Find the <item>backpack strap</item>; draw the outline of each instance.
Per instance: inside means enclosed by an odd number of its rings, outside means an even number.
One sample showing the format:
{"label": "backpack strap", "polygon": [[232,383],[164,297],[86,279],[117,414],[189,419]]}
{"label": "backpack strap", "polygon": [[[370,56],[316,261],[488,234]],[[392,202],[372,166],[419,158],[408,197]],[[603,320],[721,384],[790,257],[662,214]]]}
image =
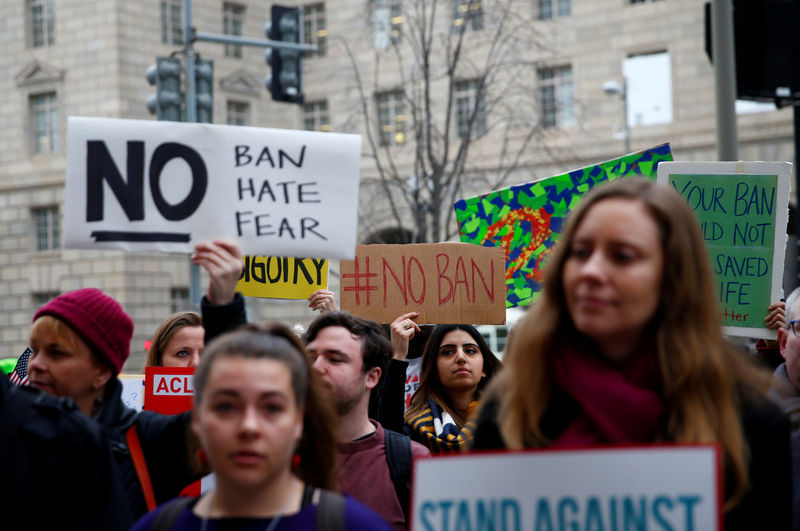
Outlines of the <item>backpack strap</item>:
{"label": "backpack strap", "polygon": [[410,484],[411,464],[412,460],[411,439],[407,436],[384,428],[385,438],[385,447],[387,462],[397,497],[407,521],[409,516]]}
{"label": "backpack strap", "polygon": [[316,516],[316,529],[319,531],[345,531],[345,497],[338,493],[321,489],[315,489],[314,498],[319,495],[318,506]]}
{"label": "backpack strap", "polygon": [[135,423],[126,431],[126,438],[129,450],[144,496],[147,506],[149,512],[156,508],[156,504],[152,484],[147,466],[138,436]]}
{"label": "backpack strap", "polygon": [[193,497],[179,497],[165,504],[156,514],[150,527],[150,531],[171,531],[180,514],[184,509],[193,505],[197,502],[199,498]]}

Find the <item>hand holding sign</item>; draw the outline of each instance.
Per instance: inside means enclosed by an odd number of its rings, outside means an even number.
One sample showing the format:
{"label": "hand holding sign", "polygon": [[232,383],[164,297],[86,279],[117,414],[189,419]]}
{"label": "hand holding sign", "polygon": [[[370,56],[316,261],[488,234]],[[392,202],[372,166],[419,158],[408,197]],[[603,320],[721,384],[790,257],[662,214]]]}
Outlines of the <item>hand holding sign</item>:
{"label": "hand holding sign", "polygon": [[775,330],[782,328],[786,326],[785,311],[785,302],[779,301],[770,305],[768,309],[768,315],[766,316],[765,321],[767,328]]}
{"label": "hand holding sign", "polygon": [[420,314],[417,312],[410,312],[401,315],[394,320],[390,326],[391,343],[393,348],[393,358],[401,360],[405,360],[408,354],[409,343],[416,333],[420,331],[419,325],[412,320]]}
{"label": "hand holding sign", "polygon": [[207,296],[209,303],[213,305],[222,305],[230,303],[235,297],[237,283],[241,274],[243,266],[241,249],[235,241],[225,238],[221,238],[209,243],[202,243],[195,246],[195,252],[192,256],[193,263],[204,268],[208,271],[210,278]]}
{"label": "hand holding sign", "polygon": [[319,289],[310,295],[308,298],[310,308],[321,313],[326,313],[332,311],[336,311],[337,307],[335,299],[335,293],[325,289]]}

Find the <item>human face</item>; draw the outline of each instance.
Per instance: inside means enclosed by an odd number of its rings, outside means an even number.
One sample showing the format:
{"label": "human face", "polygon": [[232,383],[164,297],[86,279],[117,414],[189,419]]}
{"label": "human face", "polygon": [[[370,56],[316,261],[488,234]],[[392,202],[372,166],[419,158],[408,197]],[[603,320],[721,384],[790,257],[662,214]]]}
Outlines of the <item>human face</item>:
{"label": "human face", "polygon": [[439,347],[437,359],[437,368],[440,381],[447,392],[475,391],[481,379],[485,374],[483,370],[483,356],[476,342],[468,332],[457,328],[445,334]]}
{"label": "human face", "polygon": [[[81,411],[88,415],[92,415],[95,405],[95,399],[102,391],[105,385],[111,377],[111,370],[93,356],[87,344],[76,335],[72,336],[73,342],[66,337],[56,337],[52,326],[35,322],[30,339],[30,347],[33,352],[28,365],[28,374],[32,386],[52,396],[71,397]],[[67,324],[61,324],[66,328]]]}
{"label": "human face", "polygon": [[174,332],[167,344],[162,355],[162,366],[167,367],[196,367],[199,362],[202,351],[204,347],[204,329],[200,326],[185,326]]}
{"label": "human face", "polygon": [[[787,373],[790,381],[795,388],[800,392],[800,337],[797,337],[791,328],[782,327],[778,329],[778,341],[781,354],[785,360]],[[795,311],[793,316],[787,313],[786,319],[788,323],[789,320],[798,319],[797,315],[799,312]],[[799,332],[800,330],[800,322],[794,325]]]}
{"label": "human face", "polygon": [[341,326],[331,326],[322,329],[313,340],[307,346],[307,350],[311,358],[313,368],[321,375],[323,380],[330,386],[337,408],[338,415],[344,415],[352,411],[360,404],[365,405],[368,398],[368,392],[376,385],[380,375],[380,368],[371,369],[365,373],[363,369],[362,339],[354,335],[347,329]]}
{"label": "human face", "polygon": [[647,326],[656,312],[661,294],[663,251],[658,228],[655,221],[640,201],[628,199],[613,198],[600,201],[587,212],[576,230],[563,267],[563,285],[567,308],[577,330],[595,341],[603,354],[613,362],[623,361],[639,347]]}
{"label": "human face", "polygon": [[290,471],[292,457],[302,433],[303,425],[303,410],[297,407],[289,368],[280,361],[265,359],[250,359],[234,356],[217,360],[211,368],[201,401],[193,416],[192,427],[208,457],[209,465],[216,475],[218,486],[226,485],[238,488],[257,488],[266,486]]}

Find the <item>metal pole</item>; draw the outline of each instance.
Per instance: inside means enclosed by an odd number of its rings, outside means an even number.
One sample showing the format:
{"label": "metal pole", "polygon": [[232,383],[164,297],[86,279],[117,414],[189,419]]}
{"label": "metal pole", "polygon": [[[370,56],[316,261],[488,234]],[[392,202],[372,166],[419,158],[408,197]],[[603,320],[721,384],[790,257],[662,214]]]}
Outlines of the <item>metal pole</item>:
{"label": "metal pole", "polygon": [[[186,48],[185,49],[185,72],[186,76],[185,85],[185,122],[193,123],[197,121],[197,103],[195,81],[195,53],[193,47],[193,41],[194,37],[192,23],[192,0],[184,0],[184,36]],[[200,272],[198,266],[190,260],[190,299],[193,308],[199,309],[202,295],[200,284]]]}
{"label": "metal pole", "polygon": [[622,94],[624,118],[624,132],[625,150],[625,154],[631,153],[631,132],[628,114],[628,92],[627,77],[623,77],[623,85]]}
{"label": "metal pole", "polygon": [[718,156],[719,160],[738,160],[737,145],[737,127],[735,110],[736,90],[736,74],[733,23],[733,13],[732,0],[712,0],[712,45],[715,80]]}

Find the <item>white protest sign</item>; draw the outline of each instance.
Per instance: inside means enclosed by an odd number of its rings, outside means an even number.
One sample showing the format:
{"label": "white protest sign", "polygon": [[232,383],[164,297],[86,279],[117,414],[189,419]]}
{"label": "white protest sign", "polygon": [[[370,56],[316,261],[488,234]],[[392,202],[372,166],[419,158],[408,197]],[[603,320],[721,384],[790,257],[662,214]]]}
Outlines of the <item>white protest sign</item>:
{"label": "white protest sign", "polygon": [[658,446],[569,450],[546,450],[500,453],[476,453],[415,460],[412,491],[412,531],[473,529],[522,530],[548,531],[580,529],[624,530],[629,529],[661,529],[705,531],[720,529],[719,473],[716,446]]}
{"label": "white protest sign", "polygon": [[138,374],[119,374],[119,380],[122,385],[121,401],[127,406],[140,412],[143,408],[144,390],[144,375]]}
{"label": "white protest sign", "polygon": [[238,240],[245,254],[353,259],[355,254],[361,139],[353,135],[236,126],[93,118],[69,117],[64,242],[66,247],[152,251],[191,252],[196,243],[226,236]]}

